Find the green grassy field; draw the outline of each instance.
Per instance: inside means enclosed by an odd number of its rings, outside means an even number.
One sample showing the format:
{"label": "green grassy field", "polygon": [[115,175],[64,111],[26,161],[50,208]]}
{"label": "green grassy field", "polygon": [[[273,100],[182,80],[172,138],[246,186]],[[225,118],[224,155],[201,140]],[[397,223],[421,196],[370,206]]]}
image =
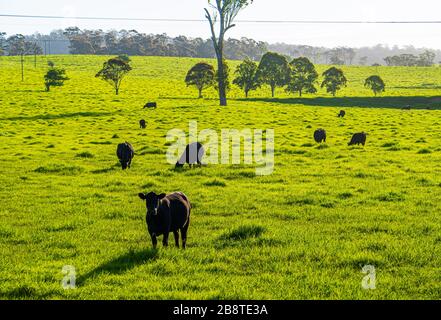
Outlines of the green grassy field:
{"label": "green grassy field", "polygon": [[[71,80],[63,87],[44,92],[43,77],[47,58],[39,56],[36,70],[30,57],[26,60],[25,81],[21,83],[18,57],[0,57],[0,198],[0,299],[441,299],[441,68],[344,67],[350,84],[334,98],[322,92],[300,99],[278,90],[276,99],[270,99],[269,87],[252,93],[248,101],[236,87],[230,91],[229,107],[218,107],[214,90],[207,91],[205,99],[197,100],[197,91],[184,85],[185,72],[199,59],[133,57],[133,71],[124,82],[119,96],[115,96],[111,87],[94,76],[106,58],[102,56],[57,56],[48,58],[65,69]],[[199,128],[275,129],[275,170],[271,176],[256,176],[253,165],[210,165],[206,167],[176,171],[165,160],[167,131],[174,128],[188,130],[189,120],[197,120]],[[153,251],[145,224],[145,204],[136,196],[140,191],[170,192],[179,190],[187,194],[193,206],[187,251],[175,249],[171,239],[169,248]],[[124,172],[119,168],[115,153],[117,144],[126,140],[133,144],[136,152],[132,168]],[[376,99],[363,85],[364,79],[378,72],[387,84],[387,92]],[[64,265],[73,265],[77,271],[76,290],[64,290],[61,285]],[[364,290],[362,267],[368,264],[376,267],[376,290]],[[347,147],[352,133],[364,130],[369,134],[366,147]],[[314,129],[324,127],[328,133],[328,143],[319,147],[312,139]],[[158,101],[158,110],[141,110],[146,101]],[[139,129],[138,120],[147,119],[147,130]],[[343,106],[347,113],[345,120],[336,117]],[[407,104],[414,106],[411,111],[400,110]]]}

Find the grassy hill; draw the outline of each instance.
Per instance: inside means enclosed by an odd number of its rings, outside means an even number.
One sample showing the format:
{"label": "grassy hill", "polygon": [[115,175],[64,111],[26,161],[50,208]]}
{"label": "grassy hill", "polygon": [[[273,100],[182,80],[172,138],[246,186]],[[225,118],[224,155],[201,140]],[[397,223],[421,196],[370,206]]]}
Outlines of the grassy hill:
{"label": "grassy hill", "polygon": [[[38,58],[38,66],[34,69],[32,58],[26,58],[25,82],[21,83],[19,58],[0,56],[0,222],[0,298],[24,299],[423,299],[441,297],[441,74],[441,68],[361,67],[344,67],[349,83],[334,99],[323,92],[300,99],[279,89],[276,99],[270,99],[269,87],[252,93],[248,101],[236,87],[231,91],[228,108],[219,107],[212,89],[199,101],[195,88],[187,88],[183,80],[188,69],[201,59],[133,57],[133,71],[124,82],[119,96],[115,96],[111,87],[94,76],[106,59],[102,56],[52,56]],[[271,176],[256,176],[253,165],[210,165],[206,167],[177,171],[164,160],[168,145],[165,136],[170,129],[177,128],[187,131],[190,120],[197,120],[199,129],[275,129],[275,170]],[[185,191],[193,206],[187,251],[175,249],[172,240],[169,249],[152,250],[145,224],[145,204],[136,196],[141,191],[170,192]],[[62,87],[44,93],[43,78],[48,58],[64,69],[71,79]],[[132,169],[123,172],[117,165],[116,144],[130,140],[136,151]],[[375,98],[363,85],[364,78],[377,73],[386,81],[387,93]],[[361,285],[363,265],[375,265],[377,282],[375,290],[364,290]],[[76,268],[76,290],[64,290],[61,285],[65,264]],[[366,148],[347,146],[352,133],[366,130],[368,137]],[[328,133],[327,144],[319,146],[312,139],[314,129],[324,127]],[[146,101],[157,101],[158,110],[142,110]],[[345,119],[336,118],[342,107],[348,112]],[[139,129],[138,121],[144,117],[148,129]],[[409,104],[414,108],[409,112],[400,108]]]}

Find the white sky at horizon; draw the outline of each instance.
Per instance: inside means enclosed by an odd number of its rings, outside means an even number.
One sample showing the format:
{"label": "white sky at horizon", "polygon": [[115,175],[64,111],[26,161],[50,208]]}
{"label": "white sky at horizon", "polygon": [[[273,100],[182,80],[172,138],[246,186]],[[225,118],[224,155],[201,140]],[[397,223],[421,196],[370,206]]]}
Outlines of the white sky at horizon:
{"label": "white sky at horizon", "polygon": [[[230,30],[226,37],[239,38],[243,36],[271,43],[281,42],[329,47],[344,46],[359,47],[379,44],[422,47],[441,49],[441,24],[395,25],[327,25],[238,23],[236,27]],[[245,20],[368,20],[383,21],[390,20],[416,21],[440,20],[441,4],[440,0],[371,0],[367,2],[344,0],[312,0],[308,1],[286,0],[255,0],[254,3],[240,13],[238,19]],[[78,0],[74,1],[58,0],[0,0],[0,14],[115,17],[134,18],[157,18],[204,19],[204,9],[207,5],[208,0],[127,0],[118,2],[105,0]],[[0,29],[9,35],[17,33],[32,34],[36,32],[47,33],[55,29],[77,26],[86,29],[134,29],[144,33],[166,33],[171,36],[181,35],[206,38],[210,36],[207,22],[143,22],[120,21],[92,21],[65,19],[56,20],[4,18],[0,16]]]}

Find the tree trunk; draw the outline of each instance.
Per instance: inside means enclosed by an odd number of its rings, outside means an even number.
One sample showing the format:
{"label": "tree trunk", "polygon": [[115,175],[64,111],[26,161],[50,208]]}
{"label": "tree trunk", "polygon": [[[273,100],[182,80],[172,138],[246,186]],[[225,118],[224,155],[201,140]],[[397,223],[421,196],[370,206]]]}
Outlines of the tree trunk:
{"label": "tree trunk", "polygon": [[271,85],[272,97],[273,99],[275,96],[275,85]]}
{"label": "tree trunk", "polygon": [[219,94],[220,106],[227,106],[226,90],[225,86],[224,71],[223,58],[223,54],[224,53],[220,52],[217,54],[218,64],[218,84]]}
{"label": "tree trunk", "polygon": [[299,97],[302,97],[302,90],[299,90]]}
{"label": "tree trunk", "polygon": [[199,90],[199,99],[203,98],[202,93],[202,88],[197,89]]}
{"label": "tree trunk", "polygon": [[248,94],[249,94],[248,90],[246,90],[245,93],[246,98],[248,98]]}
{"label": "tree trunk", "polygon": [[116,94],[117,96],[119,93],[119,88],[117,87],[115,88]]}

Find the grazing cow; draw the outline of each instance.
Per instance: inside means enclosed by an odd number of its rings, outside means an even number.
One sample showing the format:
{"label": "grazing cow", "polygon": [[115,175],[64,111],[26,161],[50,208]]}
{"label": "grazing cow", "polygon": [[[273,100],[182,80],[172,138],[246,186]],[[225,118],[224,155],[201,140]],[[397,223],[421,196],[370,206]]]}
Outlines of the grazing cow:
{"label": "grazing cow", "polygon": [[314,138],[317,143],[327,142],[326,141],[326,131],[323,129],[319,129],[314,132]]}
{"label": "grazing cow", "polygon": [[146,121],[143,119],[139,121],[140,127],[141,129],[145,129],[146,127]]}
{"label": "grazing cow", "polygon": [[341,118],[345,117],[346,112],[343,110],[342,109],[338,115],[338,117],[342,117]]}
{"label": "grazing cow", "polygon": [[351,141],[347,144],[350,146],[353,145],[357,145],[361,144],[365,147],[366,139],[367,134],[363,132],[360,133],[355,133],[352,137]]}
{"label": "grazing cow", "polygon": [[404,106],[406,107],[402,107],[402,110],[411,110],[411,106],[409,105]]}
{"label": "grazing cow", "polygon": [[127,169],[125,168],[130,168],[132,159],[133,159],[134,155],[134,150],[131,144],[127,142],[118,145],[117,150],[117,155],[120,162],[123,170]]}
{"label": "grazing cow", "polygon": [[202,144],[198,142],[196,142],[188,145],[187,145],[185,150],[178,161],[177,162],[175,166],[176,168],[180,168],[184,166],[185,163],[188,163],[190,167],[194,164],[196,163],[201,166],[201,161],[204,154],[204,148]]}
{"label": "grazing cow", "polygon": [[145,104],[144,109],[147,108],[151,108],[156,109],[157,107],[157,103],[155,102],[149,102]]}
{"label": "grazing cow", "polygon": [[182,246],[185,250],[187,237],[187,232],[190,221],[190,217],[191,205],[187,197],[181,192],[175,192],[168,195],[164,194],[165,193],[158,195],[153,192],[147,194],[139,193],[139,197],[143,200],[145,200],[147,209],[146,218],[147,228],[152,240],[153,247],[156,248],[157,244],[157,236],[163,235],[163,246],[168,247],[168,241],[169,233],[173,231],[176,247],[179,247],[179,230],[181,233]]}

